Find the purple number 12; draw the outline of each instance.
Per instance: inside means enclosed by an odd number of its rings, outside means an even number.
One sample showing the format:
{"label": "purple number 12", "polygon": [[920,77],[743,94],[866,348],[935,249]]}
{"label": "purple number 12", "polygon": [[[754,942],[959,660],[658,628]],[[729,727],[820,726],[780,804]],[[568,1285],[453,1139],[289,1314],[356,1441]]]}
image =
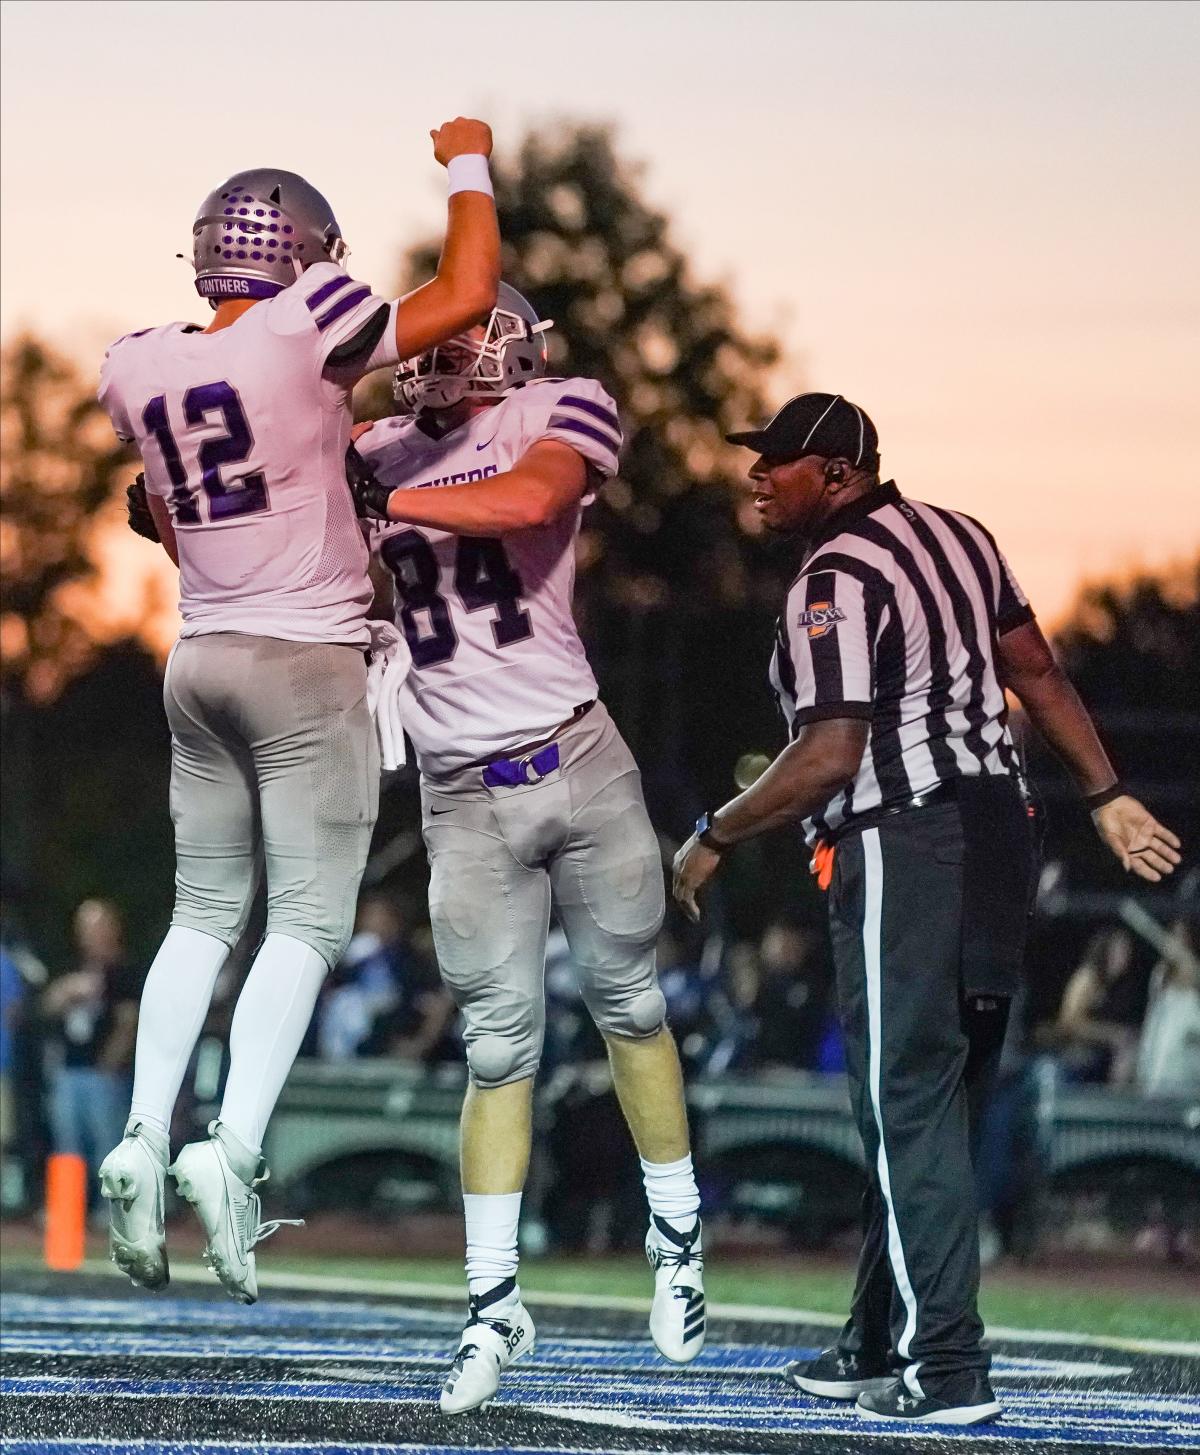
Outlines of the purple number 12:
{"label": "purple number 12", "polygon": [[[183,399],[184,418],[189,427],[205,426],[211,413],[220,410],[227,433],[201,441],[196,455],[201,471],[201,487],[209,498],[209,520],[221,520],[265,510],[270,507],[265,478],[260,471],[244,476],[236,486],[226,485],[221,478],[221,466],[242,463],[253,448],[254,440],[237,391],[225,380],[189,388]],[[168,419],[165,394],[152,398],[143,409],[143,425],[157,439],[171,485],[176,524],[201,525],[202,521]]]}

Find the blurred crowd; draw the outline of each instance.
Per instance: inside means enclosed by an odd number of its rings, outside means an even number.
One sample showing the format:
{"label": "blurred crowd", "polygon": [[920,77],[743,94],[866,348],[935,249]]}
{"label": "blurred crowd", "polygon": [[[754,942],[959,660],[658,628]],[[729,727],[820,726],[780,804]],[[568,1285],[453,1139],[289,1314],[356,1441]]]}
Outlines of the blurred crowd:
{"label": "blurred crowd", "polygon": [[[998,1089],[981,1128],[979,1188],[986,1223],[1002,1240],[1019,1192],[1025,1110],[1049,1086],[1111,1086],[1154,1096],[1200,1095],[1200,958],[1195,918],[1182,917],[1166,927],[1149,920],[1137,935],[1121,922],[1097,924],[1071,932],[1034,933],[1028,992],[1014,1006]],[[78,1152],[93,1168],[120,1136],[129,1100],[140,986],[146,967],[130,959],[118,905],[88,898],[74,912],[72,958],[48,967],[6,913],[0,953],[0,1202],[7,1212],[36,1204],[42,1163],[48,1151]],[[658,947],[661,981],[684,1062],[691,1077],[749,1076],[784,1078],[800,1073],[838,1073],[844,1063],[829,956],[823,930],[775,918],[753,939],[724,942],[680,921],[665,928]],[[355,935],[320,999],[302,1054],[332,1063],[387,1056],[430,1068],[463,1060],[457,1011],[439,981],[428,921],[397,898],[373,891],[360,902]],[[555,1119],[571,1133],[558,1155],[570,1161],[571,1144],[625,1136],[618,1119],[595,1111],[605,1074],[603,1047],[580,998],[566,938],[552,929],[546,971],[548,1012],[542,1083],[547,1100],[573,1115]],[[219,1095],[228,1022],[248,957],[236,951],[222,974],[177,1114],[176,1135],[191,1137],[199,1110]],[[586,1168],[563,1180],[586,1205]],[[601,1116],[586,1139],[579,1130],[583,1118]],[[1063,989],[1049,1002],[1043,991],[1050,979]]]}

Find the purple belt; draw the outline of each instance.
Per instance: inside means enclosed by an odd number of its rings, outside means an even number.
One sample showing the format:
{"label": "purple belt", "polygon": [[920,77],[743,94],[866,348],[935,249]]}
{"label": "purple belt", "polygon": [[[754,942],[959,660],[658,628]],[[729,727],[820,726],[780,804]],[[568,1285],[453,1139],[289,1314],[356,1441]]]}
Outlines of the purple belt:
{"label": "purple belt", "polygon": [[506,759],[495,760],[485,767],[483,773],[483,784],[490,788],[523,786],[535,784],[560,767],[559,744],[552,743],[527,758],[518,760]]}

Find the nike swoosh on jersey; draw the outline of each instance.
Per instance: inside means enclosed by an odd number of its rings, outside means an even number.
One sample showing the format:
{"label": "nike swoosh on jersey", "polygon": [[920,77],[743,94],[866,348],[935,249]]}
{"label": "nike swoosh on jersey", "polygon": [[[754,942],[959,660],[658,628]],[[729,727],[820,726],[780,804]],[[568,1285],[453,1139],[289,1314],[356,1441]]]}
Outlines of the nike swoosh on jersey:
{"label": "nike swoosh on jersey", "polygon": [[494,435],[491,439],[481,444],[477,444],[475,447],[478,452],[489,447],[495,440],[496,436]]}

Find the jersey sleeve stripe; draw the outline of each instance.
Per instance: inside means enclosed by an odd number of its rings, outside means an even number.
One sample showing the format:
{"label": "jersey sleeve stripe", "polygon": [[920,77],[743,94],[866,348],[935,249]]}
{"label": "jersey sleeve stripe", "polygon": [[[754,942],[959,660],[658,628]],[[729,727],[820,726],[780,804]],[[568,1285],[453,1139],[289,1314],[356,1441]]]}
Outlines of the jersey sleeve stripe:
{"label": "jersey sleeve stripe", "polygon": [[372,291],[369,285],[360,285],[349,293],[343,295],[317,322],[318,331],[323,331],[336,321],[372,295]]}
{"label": "jersey sleeve stripe", "polygon": [[618,417],[612,412],[592,401],[577,396],[561,396],[558,402],[559,406],[568,406],[588,414],[608,425],[620,437],[622,432]]}
{"label": "jersey sleeve stripe", "polygon": [[609,432],[607,426],[601,425],[594,419],[580,419],[577,413],[559,409],[550,416],[550,428],[571,419],[573,423],[581,423],[591,429],[602,429],[605,438],[614,450],[621,450],[621,431]]}
{"label": "jersey sleeve stripe", "polygon": [[[604,430],[614,450],[619,450],[624,440],[618,426],[615,430],[592,417],[586,416],[580,421],[594,428],[599,428]],[[564,410],[561,401],[550,421],[552,425],[559,420],[578,419],[582,415],[582,411],[576,410],[569,406]]]}
{"label": "jersey sleeve stripe", "polygon": [[341,290],[353,284],[355,280],[346,275],[331,280],[318,289],[306,299],[306,305],[311,312],[317,312],[321,306]]}
{"label": "jersey sleeve stripe", "polygon": [[617,452],[617,444],[607,435],[592,426],[577,420],[561,417],[551,418],[549,428],[550,432],[563,431],[572,431],[587,437],[604,447],[615,459]]}

